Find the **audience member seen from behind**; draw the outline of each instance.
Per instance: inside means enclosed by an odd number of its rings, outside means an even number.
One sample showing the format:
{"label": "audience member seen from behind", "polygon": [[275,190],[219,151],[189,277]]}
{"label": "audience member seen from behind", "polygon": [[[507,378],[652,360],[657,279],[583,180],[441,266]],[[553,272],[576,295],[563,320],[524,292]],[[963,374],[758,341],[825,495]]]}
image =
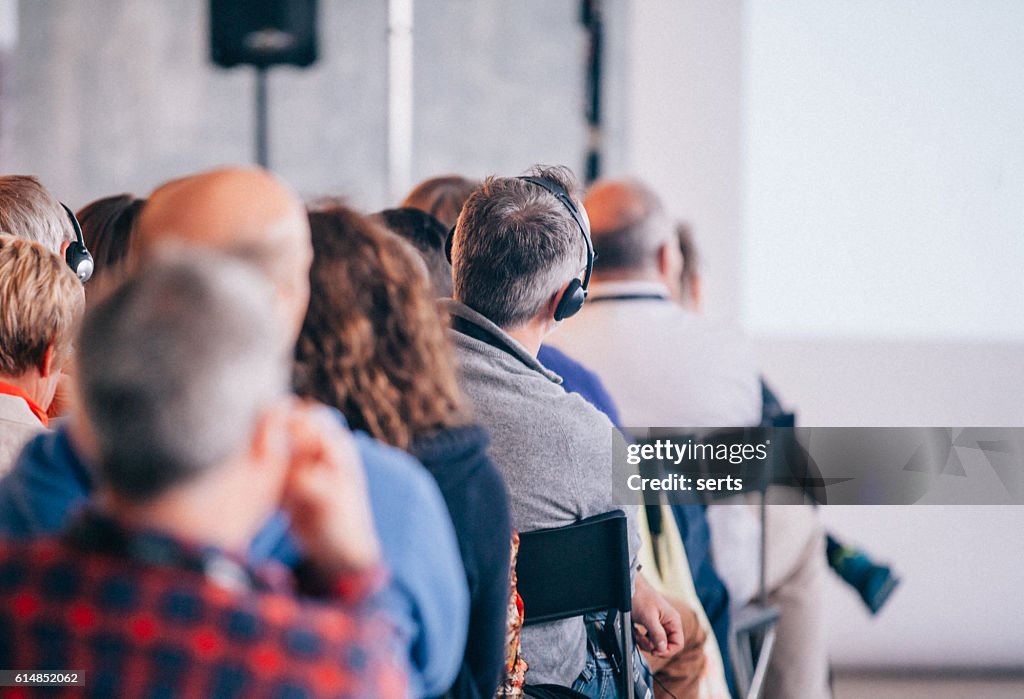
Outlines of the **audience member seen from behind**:
{"label": "audience member seen from behind", "polygon": [[145,199],[139,199],[130,194],[120,194],[95,200],[79,210],[76,215],[82,230],[85,244],[94,259],[96,270],[85,290],[90,303],[101,297],[120,282],[125,276],[124,268],[131,246],[135,223],[145,203]]}
{"label": "audience member seen from behind", "polygon": [[[394,214],[408,209],[387,210],[380,214],[392,231],[413,242],[428,267],[438,297],[444,298],[452,296],[451,265],[445,253],[445,244],[467,199],[480,183],[460,176],[450,175],[426,180],[418,185],[403,203],[403,207],[412,207],[424,212],[435,212],[444,219],[441,225],[442,237],[422,233],[413,219]],[[597,376],[579,363],[550,344],[542,344],[536,357],[543,366],[561,377],[566,391],[578,393],[607,416],[615,425],[619,425],[617,409]]]}
{"label": "audience member seen from behind", "polygon": [[[488,439],[485,429],[471,422],[452,367],[451,351],[429,281],[414,250],[374,221],[342,206],[310,214],[314,255],[311,277],[311,301],[296,349],[296,392],[342,410],[352,428],[364,430],[383,442],[412,452],[437,480],[455,526],[470,593],[470,615],[468,641],[462,668],[447,697],[492,697],[503,669],[509,584],[510,519],[504,482],[487,454]],[[412,209],[403,211],[440,227],[429,215]]]}
{"label": "audience member seen from behind", "polygon": [[[82,231],[84,243],[93,260],[94,270],[85,286],[86,304],[91,305],[108,293],[124,278],[124,262],[130,243],[133,227],[144,201],[127,194],[98,199],[83,207],[76,215]],[[49,411],[52,416],[68,417],[72,421],[69,427],[72,431],[78,429],[74,417],[77,408],[73,382],[74,367],[73,356],[65,370],[65,375],[59,384],[55,399]]]}
{"label": "audience member seen from behind", "polygon": [[[445,250],[449,230],[425,211],[413,208],[400,208],[383,211],[376,215],[395,233],[410,242],[425,264],[437,297],[446,298],[452,296],[452,271]],[[537,357],[541,364],[562,377],[564,390],[578,393],[599,410],[605,413],[616,426],[619,418],[610,398],[595,375],[550,345],[541,344]],[[522,605],[513,575],[508,615],[509,623],[506,644],[506,676],[498,692],[500,696],[521,696],[521,688],[525,680],[525,663],[520,656],[520,634],[522,626]],[[513,569],[517,558],[517,538],[514,538],[511,560]],[[453,199],[448,202],[460,210],[464,202]],[[428,191],[435,181],[429,180],[422,185]],[[473,191],[465,188],[464,194],[468,197]]]}
{"label": "audience member seen from behind", "polygon": [[[87,693],[99,695],[404,696],[404,673],[395,654],[395,630],[373,611],[372,599],[384,577],[361,464],[348,434],[314,408],[291,409],[286,391],[289,362],[280,345],[265,342],[276,334],[273,315],[261,312],[271,301],[271,290],[261,277],[242,263],[206,254],[158,261],[89,313],[80,341],[78,382],[97,449],[98,495],[93,506],[76,516],[62,535],[0,545],[0,611],[6,642],[0,645],[0,667],[80,673]],[[245,548],[264,521],[283,503],[309,556],[305,574],[294,581],[300,600],[281,570],[244,564]]]}
{"label": "audience member seen from behind", "polygon": [[53,399],[65,365],[71,355],[72,345],[84,304],[82,284],[65,262],[40,243],[0,234],[0,476],[10,470],[22,448],[35,434],[49,426],[47,411]]}
{"label": "audience member seen from behind", "polygon": [[[468,610],[468,595],[453,527],[437,485],[412,457],[358,432],[354,438],[365,468],[384,559],[392,575],[381,600],[398,623],[409,655],[411,695],[440,695],[452,684],[463,657]],[[312,254],[307,215],[301,200],[271,173],[255,168],[222,168],[175,180],[159,187],[149,198],[137,221],[127,262],[129,274],[152,258],[155,251],[167,245],[228,254],[245,259],[265,274],[275,287],[271,303],[260,311],[281,318],[280,333],[265,340],[292,351],[309,301],[309,270]],[[0,482],[0,532],[12,537],[60,531],[75,508],[84,503],[95,486],[94,460],[86,440],[70,438],[66,430],[57,430],[51,439],[35,438],[25,449],[11,473]],[[279,513],[269,520],[249,546],[250,560],[273,558],[292,566],[299,563],[301,554],[288,529],[288,519]],[[410,546],[408,542],[429,539],[430,546]]]}
{"label": "audience member seen from behind", "polygon": [[[596,183],[587,194],[586,205],[591,217],[596,258],[592,298],[575,323],[567,325],[552,341],[593,368],[599,374],[621,410],[623,424],[634,426],[673,426],[683,431],[706,427],[746,427],[760,424],[762,401],[758,367],[748,342],[733,328],[704,317],[673,302],[670,289],[677,287],[684,261],[675,227],[653,190],[636,180],[608,180]],[[768,507],[765,567],[768,599],[782,608],[776,644],[766,678],[766,696],[829,697],[824,608],[824,543],[820,523],[810,506]],[[760,522],[751,507],[714,503],[707,510],[713,561],[728,591],[734,609],[754,600],[759,588]]]}
{"label": "audience member seen from behind", "polygon": [[444,253],[445,241],[449,231],[435,218],[426,212],[413,208],[399,208],[381,211],[375,216],[394,234],[404,239],[413,246],[425,265],[436,297],[441,298],[450,297],[452,292],[451,267]]}
{"label": "audience member seen from behind", "polygon": [[[514,526],[522,531],[562,526],[616,508],[608,484],[613,481],[610,445],[613,427],[606,417],[578,396],[561,390],[558,377],[543,367],[535,358],[541,343],[563,316],[565,290],[577,287],[585,274],[587,238],[567,206],[543,185],[520,178],[489,178],[466,202],[455,231],[451,250],[455,298],[448,306],[453,319],[453,336],[461,368],[460,378],[481,422],[492,432],[492,455],[508,485]],[[527,627],[522,634],[522,654],[529,666],[527,681],[571,686],[588,695],[614,690],[611,672],[600,672],[600,630],[578,618]],[[646,631],[637,635],[637,643],[660,659],[671,658],[683,647],[679,613],[637,574],[632,618]],[[573,196],[578,186],[565,168],[536,169],[530,174]],[[636,551],[636,534],[633,509],[629,506],[631,550]],[[588,652],[588,631],[596,643]]]}
{"label": "audience member seen from behind", "polygon": [[673,300],[685,308],[699,312],[702,305],[702,280],[699,269],[699,258],[691,225],[680,221],[676,226],[676,231],[681,259],[680,271],[675,283],[670,288]]}
{"label": "audience member seen from behind", "polygon": [[430,178],[418,184],[405,198],[400,206],[418,209],[435,217],[448,230],[455,226],[463,205],[475,189],[480,185],[479,181],[454,174]]}

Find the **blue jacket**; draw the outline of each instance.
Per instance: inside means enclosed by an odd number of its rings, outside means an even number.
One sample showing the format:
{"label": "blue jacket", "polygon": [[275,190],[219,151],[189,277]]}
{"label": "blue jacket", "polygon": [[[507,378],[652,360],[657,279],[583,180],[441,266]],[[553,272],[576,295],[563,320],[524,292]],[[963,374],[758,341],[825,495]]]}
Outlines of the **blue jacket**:
{"label": "blue jacket", "polygon": [[[451,519],[435,481],[413,457],[381,444],[362,432],[353,433],[366,470],[368,489],[385,561],[391,573],[391,582],[381,600],[408,640],[410,664],[410,691],[413,696],[442,695],[452,683],[462,663],[468,623],[468,595],[466,579]],[[38,435],[25,448],[11,472],[0,481],[0,535],[21,538],[61,530],[73,512],[84,504],[94,487],[93,477],[74,452],[64,428]],[[256,561],[271,557],[293,566],[301,554],[289,534],[287,518],[279,513],[267,523],[251,544],[250,557]]]}
{"label": "blue jacket", "polygon": [[564,389],[568,392],[575,392],[596,408],[605,414],[616,427],[621,427],[618,411],[610,395],[597,375],[555,347],[548,345],[541,345],[537,357],[538,361],[545,367],[562,377]]}
{"label": "blue jacket", "polygon": [[445,699],[490,699],[505,671],[509,599],[511,526],[507,489],[501,475],[487,453],[489,435],[481,425],[469,425],[446,429],[414,440],[410,450],[434,477],[448,506],[455,528],[470,593],[469,639],[461,671]]}

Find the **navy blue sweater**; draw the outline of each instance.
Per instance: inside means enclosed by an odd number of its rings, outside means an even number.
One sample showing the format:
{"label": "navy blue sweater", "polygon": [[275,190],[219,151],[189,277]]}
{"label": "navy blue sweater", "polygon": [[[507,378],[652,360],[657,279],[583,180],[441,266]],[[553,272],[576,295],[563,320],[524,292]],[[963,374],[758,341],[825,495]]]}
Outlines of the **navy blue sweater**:
{"label": "navy blue sweater", "polygon": [[410,451],[436,479],[451,516],[466,573],[470,594],[470,613],[467,648],[460,671],[448,696],[469,699],[493,697],[499,681],[504,673],[507,613],[510,592],[509,567],[511,528],[507,491],[502,478],[487,453],[489,438],[484,427],[474,425],[449,429],[414,440]]}

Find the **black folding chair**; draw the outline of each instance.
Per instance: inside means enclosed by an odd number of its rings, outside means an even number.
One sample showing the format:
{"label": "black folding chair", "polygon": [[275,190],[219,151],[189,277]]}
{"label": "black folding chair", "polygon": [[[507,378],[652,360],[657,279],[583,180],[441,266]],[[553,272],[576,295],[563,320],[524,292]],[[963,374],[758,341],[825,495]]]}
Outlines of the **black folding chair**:
{"label": "black folding chair", "polygon": [[526,626],[581,616],[592,612],[609,611],[606,629],[613,628],[618,617],[619,652],[618,667],[624,697],[634,699],[632,654],[633,648],[631,613],[632,600],[627,525],[623,510],[613,510],[564,527],[521,533],[517,567],[518,591],[523,600]]}

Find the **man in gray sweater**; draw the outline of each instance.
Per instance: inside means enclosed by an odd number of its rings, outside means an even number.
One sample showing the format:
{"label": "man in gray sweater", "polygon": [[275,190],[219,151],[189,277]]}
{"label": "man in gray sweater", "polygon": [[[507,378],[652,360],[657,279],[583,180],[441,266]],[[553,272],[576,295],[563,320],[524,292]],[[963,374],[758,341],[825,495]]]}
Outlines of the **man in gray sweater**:
{"label": "man in gray sweater", "polygon": [[[593,258],[586,213],[580,205],[574,176],[564,168],[536,169],[524,178],[489,178],[469,198],[448,243],[453,267],[454,299],[448,303],[453,325],[452,334],[461,368],[461,385],[474,404],[476,418],[491,431],[491,454],[508,485],[514,527],[521,531],[558,527],[623,506],[613,501],[612,424],[578,395],[564,391],[559,377],[546,369],[535,359],[542,340],[564,319],[577,312],[584,302]],[[582,617],[529,627],[522,632],[522,653],[529,666],[527,681],[533,684],[556,683],[590,694],[601,690]],[[683,647],[680,614],[637,573],[634,577],[633,621],[644,628],[636,633],[637,645],[657,658],[671,658]],[[625,506],[630,525],[634,573],[638,543],[634,506]]]}

